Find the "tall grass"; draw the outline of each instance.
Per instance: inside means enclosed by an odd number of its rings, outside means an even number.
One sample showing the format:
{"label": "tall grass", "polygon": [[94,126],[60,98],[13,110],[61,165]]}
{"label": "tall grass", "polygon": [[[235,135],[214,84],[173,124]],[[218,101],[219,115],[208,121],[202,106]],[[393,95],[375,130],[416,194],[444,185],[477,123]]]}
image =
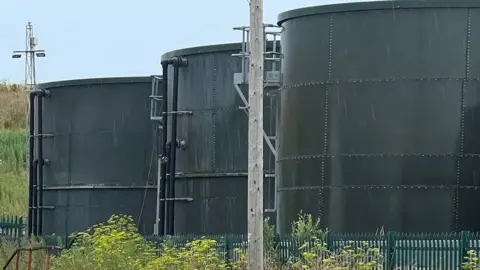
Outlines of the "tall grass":
{"label": "tall grass", "polygon": [[20,173],[25,170],[26,154],[26,134],[25,130],[0,130],[0,173]]}
{"label": "tall grass", "polygon": [[23,85],[15,84],[7,84],[6,82],[0,81],[0,129],[24,129],[26,125],[27,91],[26,93],[25,88]]}
{"label": "tall grass", "polygon": [[[33,237],[32,238],[26,237],[19,239],[14,240],[9,238],[0,237],[0,267],[3,267],[10,257],[14,253],[16,249],[21,248],[32,248],[42,246],[44,245],[44,242],[40,240]],[[31,269],[34,270],[46,269],[45,266],[45,260],[46,256],[44,251],[39,250],[32,252],[32,260]],[[28,261],[28,253],[29,252],[25,251],[20,254],[19,269],[27,269]],[[16,263],[16,260],[14,260],[10,263],[10,267],[7,269],[13,269]]]}
{"label": "tall grass", "polygon": [[8,215],[25,216],[27,209],[27,192],[28,186],[26,174],[26,165],[25,161],[26,149],[26,142],[25,131],[21,130],[16,131],[6,130],[0,130],[0,215]]}
{"label": "tall grass", "polygon": [[26,178],[25,158],[26,150],[26,134],[25,130],[26,120],[26,110],[27,98],[25,89],[23,85],[10,84],[0,81],[0,215],[10,215],[25,216],[27,209],[27,192],[28,186]]}

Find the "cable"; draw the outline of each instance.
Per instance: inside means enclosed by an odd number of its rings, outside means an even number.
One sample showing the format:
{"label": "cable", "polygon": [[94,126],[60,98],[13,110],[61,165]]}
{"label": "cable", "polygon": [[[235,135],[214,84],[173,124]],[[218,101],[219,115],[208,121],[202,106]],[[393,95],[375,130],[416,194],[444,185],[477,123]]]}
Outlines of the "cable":
{"label": "cable", "polygon": [[141,219],[145,205],[146,198],[148,190],[148,185],[150,178],[154,156],[155,156],[155,151],[157,144],[157,135],[158,129],[155,121],[154,127],[153,136],[154,143],[152,149],[149,167],[147,176],[147,180],[146,180],[144,192],[142,204],[138,218],[137,223],[137,228],[138,226],[139,228]]}

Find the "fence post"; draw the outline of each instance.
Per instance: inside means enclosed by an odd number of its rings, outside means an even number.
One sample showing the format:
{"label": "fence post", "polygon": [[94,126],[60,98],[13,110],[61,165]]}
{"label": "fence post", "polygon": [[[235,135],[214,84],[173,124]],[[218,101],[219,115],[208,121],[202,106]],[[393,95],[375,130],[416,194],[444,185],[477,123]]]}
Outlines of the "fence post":
{"label": "fence post", "polygon": [[282,245],[280,234],[276,233],[274,234],[273,245],[275,252],[280,260],[283,260],[284,256],[283,255],[284,249],[284,245]]}
{"label": "fence post", "polygon": [[16,237],[19,238],[23,236],[23,227],[24,229],[23,217],[18,217],[17,220],[17,224],[19,224],[19,226],[17,228],[16,233]]}
{"label": "fence post", "polygon": [[386,250],[387,258],[386,262],[387,266],[386,269],[391,270],[395,269],[396,261],[396,249],[397,233],[392,231],[387,233],[387,245]]}
{"label": "fence post", "polygon": [[330,231],[327,231],[325,234],[325,239],[326,247],[328,251],[334,251],[332,250],[333,246],[333,238]]}
{"label": "fence post", "polygon": [[459,266],[458,264],[459,269],[461,269],[464,261],[465,261],[464,257],[467,256],[467,253],[470,248],[470,242],[471,236],[469,231],[462,231],[460,232],[459,247]]}
{"label": "fence post", "polygon": [[231,246],[230,248],[231,243],[231,239],[230,234],[225,234],[225,261],[230,265],[232,257],[233,257],[231,253]]}

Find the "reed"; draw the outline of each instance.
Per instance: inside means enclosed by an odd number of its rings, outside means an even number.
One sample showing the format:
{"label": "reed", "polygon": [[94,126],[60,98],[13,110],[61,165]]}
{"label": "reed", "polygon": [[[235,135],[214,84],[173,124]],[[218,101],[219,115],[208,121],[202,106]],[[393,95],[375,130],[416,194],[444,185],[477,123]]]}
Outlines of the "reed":
{"label": "reed", "polygon": [[26,145],[27,139],[25,129],[26,125],[27,101],[27,93],[24,85],[14,84],[8,84],[4,81],[0,81],[0,215],[10,215],[25,216],[27,211],[27,193],[28,185],[26,175]]}
{"label": "reed", "polygon": [[0,130],[0,215],[8,215],[25,216],[27,212],[27,194],[28,186],[26,174],[26,132],[23,130]]}
{"label": "reed", "polygon": [[11,130],[23,129],[26,127],[27,99],[27,91],[23,85],[15,84],[8,84],[4,81],[0,81],[0,129],[13,129]]}

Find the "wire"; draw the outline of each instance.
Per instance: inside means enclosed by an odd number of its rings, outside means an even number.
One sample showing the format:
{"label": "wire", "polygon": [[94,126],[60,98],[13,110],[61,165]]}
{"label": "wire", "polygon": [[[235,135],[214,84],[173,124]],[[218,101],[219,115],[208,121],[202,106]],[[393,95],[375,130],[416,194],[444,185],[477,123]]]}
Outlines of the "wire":
{"label": "wire", "polygon": [[158,129],[156,124],[155,122],[153,129],[154,127],[153,136],[154,144],[152,148],[149,166],[148,170],[147,179],[145,185],[144,193],[143,198],[142,204],[138,218],[137,223],[137,227],[141,226],[140,225],[140,222],[143,215],[143,212],[145,205],[149,184],[150,177],[152,169],[153,160],[155,155],[155,151],[157,143],[157,135]]}

